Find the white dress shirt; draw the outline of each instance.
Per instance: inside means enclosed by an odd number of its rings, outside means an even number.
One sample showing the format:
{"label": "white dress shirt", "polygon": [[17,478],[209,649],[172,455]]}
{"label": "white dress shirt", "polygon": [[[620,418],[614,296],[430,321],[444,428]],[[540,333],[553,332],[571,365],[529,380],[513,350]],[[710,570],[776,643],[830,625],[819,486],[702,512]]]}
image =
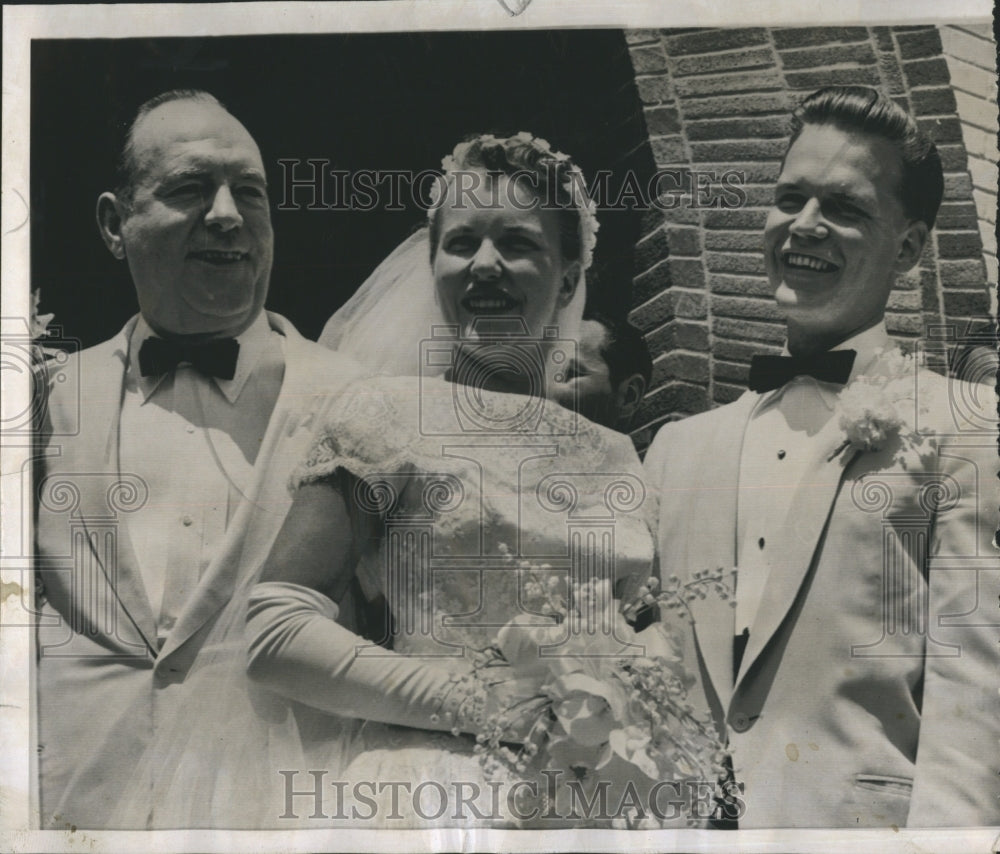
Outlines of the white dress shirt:
{"label": "white dress shirt", "polygon": [[[769,543],[791,510],[791,502],[800,483],[822,461],[817,458],[827,451],[811,440],[834,415],[837,397],[843,386],[818,381],[808,376],[798,376],[781,388],[763,394],[754,408],[746,428],[740,462],[737,521],[737,581],[735,617],[735,635],[752,628],[773,564]],[[884,321],[838,345],[834,350],[854,349],[857,353],[849,380],[866,372],[878,357],[878,352],[890,346]]]}
{"label": "white dress shirt", "polygon": [[237,337],[240,346],[234,379],[207,378],[185,362],[173,372],[156,377],[140,376],[138,354],[143,341],[154,332],[141,316],[131,336],[120,419],[119,471],[140,475],[148,486],[148,499],[142,508],[124,517],[128,535],[156,622],[161,645],[221,544],[227,528],[250,481],[255,461],[279,392],[284,372],[283,336],[271,328],[263,311],[250,327]]}

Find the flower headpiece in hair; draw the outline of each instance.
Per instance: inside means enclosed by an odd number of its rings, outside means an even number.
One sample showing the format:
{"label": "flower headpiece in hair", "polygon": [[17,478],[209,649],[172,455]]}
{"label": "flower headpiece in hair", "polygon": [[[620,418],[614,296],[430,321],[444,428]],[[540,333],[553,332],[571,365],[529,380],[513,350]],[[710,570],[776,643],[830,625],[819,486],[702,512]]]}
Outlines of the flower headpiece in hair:
{"label": "flower headpiece in hair", "polygon": [[[529,146],[537,156],[536,165],[547,161],[556,164],[562,176],[560,187],[570,196],[572,207],[578,212],[581,255],[580,260],[583,271],[588,269],[592,264],[599,226],[596,215],[596,206],[589,195],[583,173],[567,154],[553,150],[546,140],[534,136],[528,132],[522,131],[512,137],[500,138],[490,134],[483,134],[455,146],[453,153],[442,159],[442,169],[446,178],[467,168],[461,166],[471,148],[477,145],[481,148],[492,146],[504,147],[517,144]],[[432,201],[432,211],[440,204],[440,185]]]}

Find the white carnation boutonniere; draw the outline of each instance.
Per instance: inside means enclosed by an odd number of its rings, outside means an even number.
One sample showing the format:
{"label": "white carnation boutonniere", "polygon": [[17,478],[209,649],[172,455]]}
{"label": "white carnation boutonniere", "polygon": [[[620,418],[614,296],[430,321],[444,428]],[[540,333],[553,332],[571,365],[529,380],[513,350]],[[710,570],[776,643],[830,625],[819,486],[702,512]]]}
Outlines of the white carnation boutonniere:
{"label": "white carnation boutonniere", "polygon": [[927,412],[926,406],[918,407],[916,391],[917,385],[917,364],[913,356],[893,350],[879,357],[880,373],[876,375],[859,375],[842,390],[838,398],[839,426],[844,435],[844,440],[830,456],[831,461],[847,449],[854,451],[879,451],[895,440],[899,442],[902,450],[923,444],[925,437],[917,432],[914,422],[916,412]]}

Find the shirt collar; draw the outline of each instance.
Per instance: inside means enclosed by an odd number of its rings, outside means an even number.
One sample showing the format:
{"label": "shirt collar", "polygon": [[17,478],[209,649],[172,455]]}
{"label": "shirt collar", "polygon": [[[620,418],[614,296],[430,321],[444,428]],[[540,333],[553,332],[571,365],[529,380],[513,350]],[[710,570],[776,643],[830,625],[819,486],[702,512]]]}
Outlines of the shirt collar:
{"label": "shirt collar", "polygon": [[[859,376],[865,374],[875,363],[882,352],[891,346],[884,319],[874,326],[855,335],[832,348],[832,351],[852,349],[857,352],[848,380],[848,384]],[[811,377],[798,377],[790,383],[765,395],[761,402],[765,406],[777,402],[788,388],[794,383],[806,383],[815,388],[821,401],[831,412],[835,407],[837,399],[843,386],[818,381]],[[781,355],[789,356],[790,352],[786,342]]]}
{"label": "shirt collar", "polygon": [[[211,378],[230,404],[234,404],[239,397],[247,381],[260,361],[265,350],[271,330],[265,312],[262,311],[249,327],[236,337],[240,347],[234,375],[230,380],[215,377]],[[156,335],[145,319],[140,315],[131,335],[129,346],[129,371],[142,398],[144,404],[156,390],[167,375],[143,377],[138,370],[138,350],[147,337]]]}
{"label": "shirt collar", "polygon": [[852,349],[857,353],[848,382],[849,383],[859,376],[867,373],[877,360],[880,354],[891,346],[884,320],[831,349],[835,350]]}

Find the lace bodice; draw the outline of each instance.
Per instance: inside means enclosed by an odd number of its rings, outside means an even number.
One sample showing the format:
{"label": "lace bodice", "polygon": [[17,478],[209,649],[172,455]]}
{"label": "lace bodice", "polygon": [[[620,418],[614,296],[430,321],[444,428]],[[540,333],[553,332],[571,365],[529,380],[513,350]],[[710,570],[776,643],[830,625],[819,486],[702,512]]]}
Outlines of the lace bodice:
{"label": "lace bodice", "polygon": [[377,378],[359,383],[340,410],[329,414],[318,439],[294,477],[295,484],[327,478],[342,470],[357,478],[348,501],[381,518],[380,548],[364,557],[357,571],[367,594],[384,593],[396,620],[394,648],[398,651],[455,657],[490,644],[500,627],[516,615],[534,615],[543,621],[549,603],[571,580],[645,578],[650,573],[654,547],[646,520],[649,510],[639,461],[627,436],[600,427],[548,400],[473,390],[435,379]]}

